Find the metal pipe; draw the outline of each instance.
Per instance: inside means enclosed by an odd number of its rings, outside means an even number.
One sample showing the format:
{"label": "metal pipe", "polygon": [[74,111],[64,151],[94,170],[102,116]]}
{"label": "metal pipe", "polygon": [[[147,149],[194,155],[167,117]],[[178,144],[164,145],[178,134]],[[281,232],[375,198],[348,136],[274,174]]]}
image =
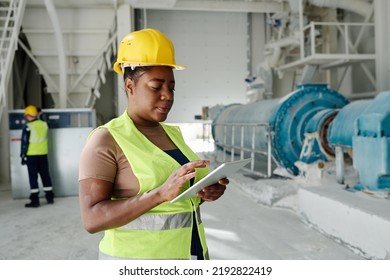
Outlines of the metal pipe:
{"label": "metal pipe", "polygon": [[338,8],[351,11],[365,17],[370,11],[371,5],[368,1],[360,0],[308,0],[311,4],[319,7]]}

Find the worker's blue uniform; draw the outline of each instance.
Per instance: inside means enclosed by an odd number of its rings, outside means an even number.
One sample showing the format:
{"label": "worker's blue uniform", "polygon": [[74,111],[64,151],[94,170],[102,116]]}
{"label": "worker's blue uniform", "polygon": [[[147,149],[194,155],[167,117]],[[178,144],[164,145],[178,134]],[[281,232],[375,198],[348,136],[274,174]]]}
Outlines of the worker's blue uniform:
{"label": "worker's blue uniform", "polygon": [[27,164],[30,187],[30,195],[31,203],[24,205],[27,207],[36,207],[40,206],[39,197],[39,192],[38,175],[40,176],[43,184],[43,188],[47,202],[50,204],[54,203],[54,196],[51,177],[49,171],[48,156],[48,142],[47,138],[48,128],[47,123],[41,120],[37,119],[26,124],[23,128],[21,142],[21,152],[22,164]]}

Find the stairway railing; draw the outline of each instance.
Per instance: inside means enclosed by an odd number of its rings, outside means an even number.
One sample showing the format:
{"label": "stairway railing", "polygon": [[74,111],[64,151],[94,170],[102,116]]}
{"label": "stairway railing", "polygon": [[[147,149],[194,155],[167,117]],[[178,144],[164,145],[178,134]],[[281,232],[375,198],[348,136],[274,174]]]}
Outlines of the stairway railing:
{"label": "stairway railing", "polygon": [[116,44],[117,38],[116,40],[117,33],[116,24],[116,20],[115,18],[109,32],[109,38],[106,44],[101,51],[97,56],[98,60],[97,65],[98,65],[97,70],[97,76],[93,85],[92,85],[90,93],[85,103],[85,108],[93,108],[97,99],[100,98],[100,88],[105,82],[105,76],[108,70],[112,67],[112,63],[111,59],[112,55],[116,53]]}
{"label": "stairway railing", "polygon": [[6,95],[10,76],[12,69],[12,62],[18,45],[17,43],[26,4],[26,0],[10,0],[6,1],[0,1],[0,124],[4,109],[7,107],[7,97]]}

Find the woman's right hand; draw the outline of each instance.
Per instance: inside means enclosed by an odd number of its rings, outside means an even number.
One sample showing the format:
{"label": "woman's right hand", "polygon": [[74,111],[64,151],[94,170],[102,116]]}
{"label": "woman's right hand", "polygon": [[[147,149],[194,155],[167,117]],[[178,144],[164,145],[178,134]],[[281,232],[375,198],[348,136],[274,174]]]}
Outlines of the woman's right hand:
{"label": "woman's right hand", "polygon": [[197,161],[192,161],[185,164],[173,172],[159,189],[159,193],[164,201],[169,201],[179,195],[181,189],[185,183],[195,177],[196,171],[195,173],[195,168],[204,168],[211,162],[208,160],[195,160]]}

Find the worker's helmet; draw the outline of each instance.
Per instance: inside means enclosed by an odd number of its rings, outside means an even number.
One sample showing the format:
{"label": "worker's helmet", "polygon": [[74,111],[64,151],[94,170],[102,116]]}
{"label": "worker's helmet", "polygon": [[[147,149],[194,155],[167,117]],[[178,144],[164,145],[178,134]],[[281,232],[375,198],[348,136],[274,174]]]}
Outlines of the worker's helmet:
{"label": "worker's helmet", "polygon": [[145,29],[133,32],[126,35],[122,40],[118,48],[117,60],[114,65],[113,68],[116,73],[123,75],[123,69],[126,67],[149,66],[169,66],[177,70],[181,70],[186,68],[185,66],[177,65],[175,61],[174,47],[171,41],[161,32],[155,29]]}
{"label": "worker's helmet", "polygon": [[24,111],[24,115],[36,116],[38,115],[38,111],[37,107],[33,105],[30,105],[26,107]]}

